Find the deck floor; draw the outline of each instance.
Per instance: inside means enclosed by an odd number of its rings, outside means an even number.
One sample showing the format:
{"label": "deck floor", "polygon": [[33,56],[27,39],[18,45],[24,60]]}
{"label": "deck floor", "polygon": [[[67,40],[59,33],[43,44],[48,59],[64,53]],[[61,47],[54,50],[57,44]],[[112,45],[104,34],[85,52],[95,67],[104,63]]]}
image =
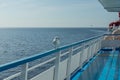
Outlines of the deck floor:
{"label": "deck floor", "polygon": [[120,54],[119,54],[120,52],[118,51],[109,51],[105,52],[96,57],[96,59],[89,65],[88,66],[86,70],[80,73],[79,71],[77,75],[76,73],[76,76],[73,77],[72,80],[120,80]]}

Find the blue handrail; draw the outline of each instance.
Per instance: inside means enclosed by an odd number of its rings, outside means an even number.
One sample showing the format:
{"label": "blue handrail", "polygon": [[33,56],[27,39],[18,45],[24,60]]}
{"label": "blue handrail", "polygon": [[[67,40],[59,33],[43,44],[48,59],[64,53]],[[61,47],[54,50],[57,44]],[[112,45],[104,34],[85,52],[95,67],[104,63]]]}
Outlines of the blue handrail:
{"label": "blue handrail", "polygon": [[120,34],[104,34],[104,36],[119,36]]}
{"label": "blue handrail", "polygon": [[69,48],[73,46],[78,45],[85,42],[98,38],[104,36],[102,35],[98,36],[97,36],[83,40],[82,40],[78,42],[76,42],[72,44],[61,47],[57,49],[52,50],[42,53],[38,54],[28,57],[18,60],[11,62],[1,65],[0,66],[0,72],[3,71],[13,68],[26,63],[39,59],[44,57],[55,53],[61,51],[59,50],[63,50]]}

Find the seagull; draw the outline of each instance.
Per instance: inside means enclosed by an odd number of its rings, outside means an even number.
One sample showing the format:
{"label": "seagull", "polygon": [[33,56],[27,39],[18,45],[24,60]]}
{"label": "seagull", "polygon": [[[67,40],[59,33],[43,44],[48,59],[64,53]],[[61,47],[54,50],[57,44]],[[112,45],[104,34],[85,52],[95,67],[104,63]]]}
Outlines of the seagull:
{"label": "seagull", "polygon": [[59,44],[60,44],[60,39],[57,35],[55,38],[54,36],[53,43],[54,47],[55,45],[55,49],[57,49]]}

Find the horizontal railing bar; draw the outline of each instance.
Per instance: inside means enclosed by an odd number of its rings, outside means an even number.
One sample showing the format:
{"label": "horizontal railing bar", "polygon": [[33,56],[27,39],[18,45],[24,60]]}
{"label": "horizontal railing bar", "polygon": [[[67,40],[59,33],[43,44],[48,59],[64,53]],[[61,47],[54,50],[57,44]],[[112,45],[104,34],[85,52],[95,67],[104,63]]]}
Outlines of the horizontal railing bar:
{"label": "horizontal railing bar", "polygon": [[120,35],[120,34],[104,34],[105,37],[106,35],[109,36],[116,36]]}
{"label": "horizontal railing bar", "polygon": [[104,35],[99,35],[101,36],[97,36],[83,40],[82,40],[79,42],[74,43],[70,45],[67,45],[57,49],[51,50],[47,52],[43,53],[38,53],[40,54],[35,55],[25,58],[11,62],[1,65],[0,66],[0,72],[5,70],[13,68],[26,63],[36,60],[41,58],[55,53],[61,51],[59,50],[63,50],[71,47],[85,42],[98,38]]}
{"label": "horizontal railing bar", "polygon": [[69,53],[69,51],[67,51],[63,53],[60,55],[63,56]]}
{"label": "horizontal railing bar", "polygon": [[[41,72],[41,74],[44,73],[43,74],[48,72],[50,69],[54,68],[56,67],[54,66],[51,67],[43,72]],[[37,75],[35,76],[30,79],[27,80],[36,80],[36,79],[33,79],[39,75]],[[42,80],[44,79],[41,79],[42,75],[40,78],[40,79],[37,78],[37,80]],[[48,78],[47,80],[49,80]],[[53,70],[54,70],[55,69],[53,69]],[[53,77],[53,76],[52,75],[52,77]]]}
{"label": "horizontal railing bar", "polygon": [[12,75],[2,80],[10,80],[21,75],[21,72],[19,72],[17,73]]}
{"label": "horizontal railing bar", "polygon": [[[42,65],[43,65],[56,59],[55,57],[53,58],[52,58],[46,61],[32,67],[28,68],[27,72],[28,71],[30,71],[41,66]],[[21,72],[19,72],[17,73],[12,75],[4,79],[4,80],[8,80],[12,79],[21,75]]]}
{"label": "horizontal railing bar", "polygon": [[55,57],[53,58],[52,58],[39,64],[29,68],[28,67],[28,71],[30,71],[41,66],[42,65],[43,65],[56,59]]}
{"label": "horizontal railing bar", "polygon": [[72,50],[74,51],[79,49],[83,47],[81,46],[79,47],[78,47]]}
{"label": "horizontal railing bar", "polygon": [[86,42],[92,40],[103,36],[105,34],[102,35],[93,37],[83,40],[82,40],[78,42],[73,43],[70,45],[66,45],[60,48],[60,50],[61,50],[72,47],[73,46]]}
{"label": "horizontal railing bar", "polygon": [[52,54],[59,51],[59,49],[55,49],[57,50],[53,50],[40,54],[39,54],[25,58],[11,62],[1,65],[0,66],[0,72],[8,69],[13,68],[26,63],[29,62],[36,60],[41,58]]}
{"label": "horizontal railing bar", "polygon": [[[65,52],[60,55],[63,56],[69,53],[69,50]],[[80,47],[74,48],[73,51],[77,50],[83,47],[81,45]]]}

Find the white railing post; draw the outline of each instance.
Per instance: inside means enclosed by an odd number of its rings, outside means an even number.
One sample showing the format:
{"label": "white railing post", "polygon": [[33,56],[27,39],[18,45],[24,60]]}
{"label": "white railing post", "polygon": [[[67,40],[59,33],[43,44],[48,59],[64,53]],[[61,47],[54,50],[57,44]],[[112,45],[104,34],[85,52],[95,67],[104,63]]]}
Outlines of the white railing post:
{"label": "white railing post", "polygon": [[79,61],[79,67],[82,68],[82,58],[84,51],[85,47],[85,43],[83,43],[82,46],[82,50],[80,54],[80,61],[79,59],[80,63]]}
{"label": "white railing post", "polygon": [[100,49],[100,41],[102,40],[98,39],[98,52]]}
{"label": "white railing post", "polygon": [[28,63],[26,63],[22,65],[21,78],[21,80],[28,80],[28,71],[27,73],[28,67]]}
{"label": "white railing post", "polygon": [[67,76],[66,80],[70,80],[71,74],[71,60],[73,52],[73,48],[74,47],[70,48],[70,51],[68,56],[67,69],[66,76]]}
{"label": "white railing post", "polygon": [[90,41],[90,58],[92,58],[92,41]]}
{"label": "white railing post", "polygon": [[100,38],[99,45],[99,49],[103,48],[101,46],[102,42],[102,38]]}
{"label": "white railing post", "polygon": [[100,41],[101,41],[99,37],[98,42],[98,50],[100,50]]}
{"label": "white railing post", "polygon": [[89,57],[90,53],[90,43],[89,41],[88,46],[87,57],[87,62],[90,58],[90,55]]}
{"label": "white railing post", "polygon": [[101,39],[99,39],[99,46],[98,44],[100,50],[101,46],[100,48],[101,43]]}
{"label": "white railing post", "polygon": [[91,55],[93,58],[94,52],[94,42],[93,40],[91,47]]}
{"label": "white railing post", "polygon": [[96,51],[97,47],[96,40],[95,38],[94,45],[94,54],[95,54],[97,50]]}
{"label": "white railing post", "polygon": [[58,80],[59,79],[58,75],[59,77],[59,71],[60,61],[60,57],[61,51],[59,51],[59,52],[56,56],[55,64],[54,75],[54,80]]}
{"label": "white railing post", "polygon": [[99,43],[98,39],[96,39],[95,44],[96,44],[95,49],[95,53],[99,52],[98,51],[98,48],[99,44],[97,43]]}
{"label": "white railing post", "polygon": [[96,39],[94,42],[94,56],[96,52]]}
{"label": "white railing post", "polygon": [[100,50],[99,44],[100,46],[100,39],[98,39],[98,50]]}

